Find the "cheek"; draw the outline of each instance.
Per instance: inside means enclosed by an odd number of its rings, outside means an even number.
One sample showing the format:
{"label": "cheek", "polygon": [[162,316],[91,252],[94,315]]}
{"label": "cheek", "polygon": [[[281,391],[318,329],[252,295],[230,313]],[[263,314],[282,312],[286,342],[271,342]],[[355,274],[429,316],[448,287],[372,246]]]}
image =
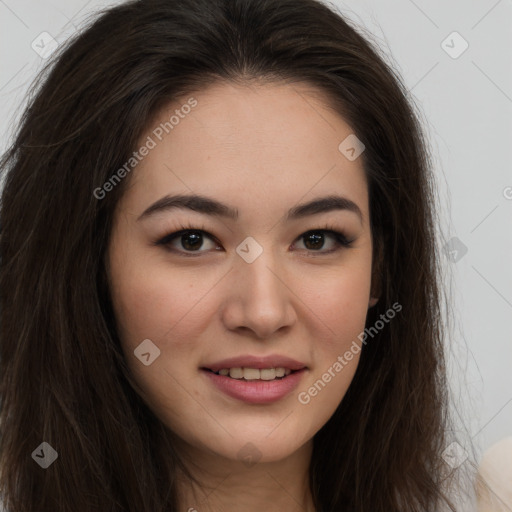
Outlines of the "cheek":
{"label": "cheek", "polygon": [[[136,256],[130,259],[119,258],[113,253],[111,271],[113,305],[122,347],[127,363],[140,386],[147,404],[156,412],[166,409],[173,426],[176,420],[175,411],[181,411],[186,408],[190,393],[180,393],[180,383],[186,383],[195,369],[194,362],[199,356],[201,348],[199,343],[201,332],[209,320],[201,300],[212,286],[208,278],[199,280],[188,273],[175,269],[170,273],[168,266],[152,265],[143,264]],[[150,366],[144,366],[134,354],[134,350],[147,338],[160,350],[159,355]]]}
{"label": "cheek", "polygon": [[314,363],[311,374],[299,392],[299,402],[308,408],[314,409],[316,420],[321,424],[329,418],[341,401],[351,383],[358,366],[361,352],[361,334],[364,330],[366,320],[371,282],[371,259],[362,258],[359,264],[350,266],[350,271],[344,272],[339,271],[330,279],[322,279],[322,292],[309,295],[308,303],[321,323],[322,339],[317,339],[311,352],[311,359]]}
{"label": "cheek", "polygon": [[199,273],[191,268],[172,268],[165,259],[165,254],[150,263],[146,257],[139,259],[135,248],[129,259],[112,252],[111,259],[111,273],[113,306],[117,322],[119,334],[125,352],[129,355],[145,339],[151,339],[162,351],[160,362],[168,358],[166,348],[172,339],[173,361],[178,360],[181,353],[186,353],[190,356],[199,342],[200,334],[212,320],[211,313],[217,309],[210,307],[207,311],[207,304],[210,303],[220,276],[214,273]]}
{"label": "cheek", "polygon": [[340,350],[355,337],[363,330],[366,319],[371,284],[370,273],[370,265],[352,266],[348,272],[339,272],[330,279],[326,278],[322,280],[322,291],[311,295],[307,300],[313,310],[325,325],[328,336],[322,348],[327,351]]}
{"label": "cheek", "polygon": [[330,418],[344,397],[352,381],[359,362],[361,351],[361,342],[359,337],[364,329],[367,313],[370,283],[365,273],[354,273],[345,278],[339,278],[312,302],[320,320],[323,334],[322,339],[316,339],[309,358],[314,362],[310,374],[298,391],[297,398],[303,409],[304,417],[311,418],[310,430],[316,431]]}

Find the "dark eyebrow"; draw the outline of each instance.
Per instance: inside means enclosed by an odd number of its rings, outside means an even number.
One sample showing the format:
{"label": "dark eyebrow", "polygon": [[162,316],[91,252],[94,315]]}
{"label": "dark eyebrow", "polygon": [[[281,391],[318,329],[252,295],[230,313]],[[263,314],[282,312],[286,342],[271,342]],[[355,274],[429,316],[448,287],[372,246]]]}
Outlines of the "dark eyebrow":
{"label": "dark eyebrow", "polygon": [[192,195],[175,195],[171,196],[167,195],[157,201],[150,206],[138,217],[137,221],[162,211],[166,211],[178,208],[187,209],[208,215],[229,218],[235,220],[238,218],[238,209],[231,208],[224,204],[208,197],[194,194]]}
{"label": "dark eyebrow", "polygon": [[357,214],[362,224],[363,221],[363,216],[361,211],[357,204],[351,200],[345,197],[334,195],[330,195],[325,197],[319,198],[295,207],[289,210],[286,219],[288,220],[292,220],[305,217],[311,215],[338,210],[346,210]]}
{"label": "dark eyebrow", "polygon": [[[208,197],[194,194],[192,195],[166,195],[151,205],[138,217],[137,221],[150,216],[158,212],[167,211],[178,208],[187,209],[208,215],[215,216],[237,220],[239,215],[238,210]],[[345,197],[334,195],[328,196],[316,199],[309,202],[292,208],[287,213],[286,220],[293,220],[316,214],[328,212],[336,210],[346,210],[356,213],[362,223],[363,217],[362,212],[356,203]]]}

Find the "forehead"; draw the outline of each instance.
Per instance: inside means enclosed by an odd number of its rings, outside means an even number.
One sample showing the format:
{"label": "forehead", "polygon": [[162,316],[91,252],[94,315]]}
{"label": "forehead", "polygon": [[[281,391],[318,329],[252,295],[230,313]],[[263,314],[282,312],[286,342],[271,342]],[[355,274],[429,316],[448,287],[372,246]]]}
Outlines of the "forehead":
{"label": "forehead", "polygon": [[267,208],[287,206],[316,195],[339,192],[357,202],[363,212],[367,209],[367,187],[362,158],[351,161],[338,150],[340,143],[353,134],[353,130],[341,116],[328,106],[327,99],[322,92],[302,83],[290,84],[240,85],[221,82],[168,104],[153,118],[139,142],[152,147],[137,165],[130,177],[132,182],[123,201],[136,209],[168,193],[200,193],[221,199],[227,196],[238,199],[237,205],[243,218],[244,207]]}

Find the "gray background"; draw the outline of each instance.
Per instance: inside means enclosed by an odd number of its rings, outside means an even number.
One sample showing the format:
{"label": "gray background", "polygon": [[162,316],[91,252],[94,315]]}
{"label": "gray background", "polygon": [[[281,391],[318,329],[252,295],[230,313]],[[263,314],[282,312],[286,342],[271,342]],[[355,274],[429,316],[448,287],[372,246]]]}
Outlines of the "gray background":
{"label": "gray background", "polygon": [[[512,342],[512,176],[510,147],[512,142],[512,0],[451,1],[401,0],[392,1],[359,0],[333,2],[338,9],[366,31],[380,48],[386,60],[398,70],[418,107],[431,144],[442,202],[441,216],[443,232],[438,244],[444,249],[446,241],[456,237],[444,259],[445,270],[453,274],[452,298],[455,327],[450,340],[450,379],[468,435],[480,452],[502,438],[512,435]],[[79,28],[87,15],[119,2],[76,0],[0,0],[0,151],[5,151],[21,111],[27,89],[45,60],[31,46],[41,41],[41,33],[47,32],[60,44]],[[461,55],[465,40],[469,46]],[[461,37],[451,35],[455,30]]]}

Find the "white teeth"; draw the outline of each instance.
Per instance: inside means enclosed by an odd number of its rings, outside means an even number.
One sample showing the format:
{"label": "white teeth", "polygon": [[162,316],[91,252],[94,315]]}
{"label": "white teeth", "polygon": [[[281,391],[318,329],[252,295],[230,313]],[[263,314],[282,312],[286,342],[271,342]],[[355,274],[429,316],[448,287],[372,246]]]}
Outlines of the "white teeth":
{"label": "white teeth", "polygon": [[261,369],[251,368],[244,368],[236,367],[234,368],[225,368],[218,371],[219,375],[228,376],[235,379],[256,380],[263,380],[268,381],[287,376],[291,373],[291,369],[286,369],[282,367]]}
{"label": "white teeth", "polygon": [[271,380],[275,379],[276,375],[276,370],[273,368],[269,369],[261,369],[259,373],[260,373],[260,376],[261,380]]}
{"label": "white teeth", "polygon": [[229,375],[231,378],[240,379],[244,377],[244,372],[242,368],[233,368],[229,369]]}
{"label": "white teeth", "polygon": [[249,368],[244,368],[243,371],[243,376],[245,380],[255,380],[260,379],[260,371],[259,369]]}

